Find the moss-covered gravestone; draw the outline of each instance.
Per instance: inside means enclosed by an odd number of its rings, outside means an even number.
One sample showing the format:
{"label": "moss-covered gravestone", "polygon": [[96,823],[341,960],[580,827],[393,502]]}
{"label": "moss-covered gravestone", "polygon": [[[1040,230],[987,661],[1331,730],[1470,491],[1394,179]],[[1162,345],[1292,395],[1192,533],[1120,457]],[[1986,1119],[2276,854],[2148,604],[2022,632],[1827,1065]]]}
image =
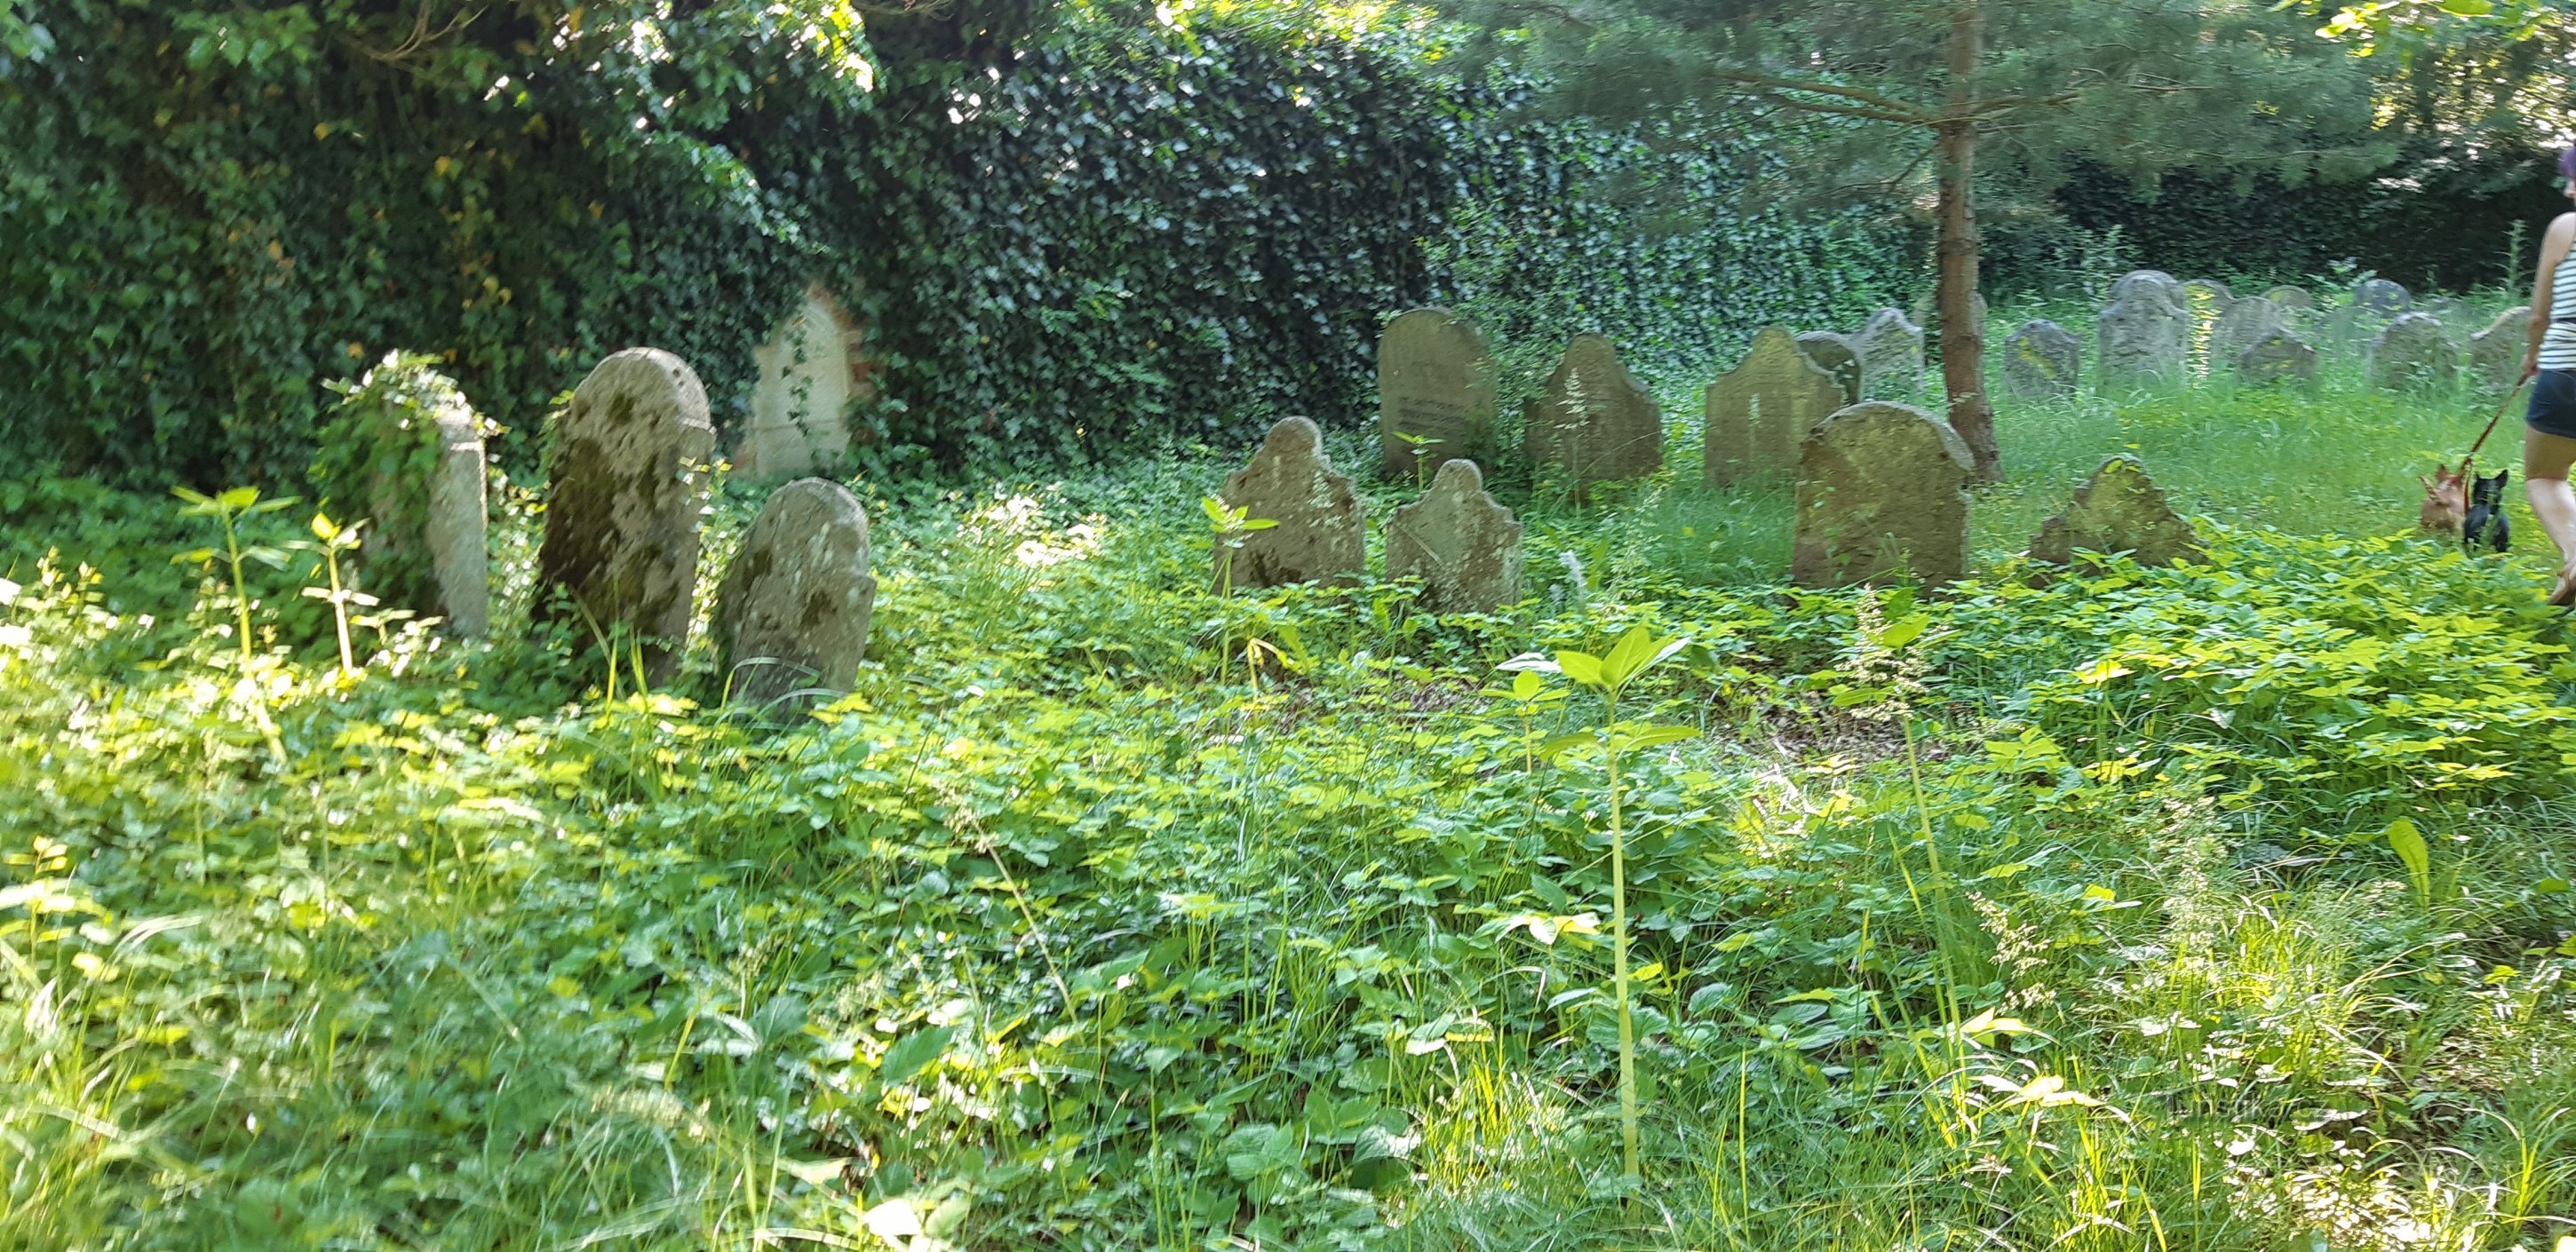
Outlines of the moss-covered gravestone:
{"label": "moss-covered gravestone", "polygon": [[1355,584],[1366,570],[1364,513],[1349,477],[1334,470],[1323,448],[1320,428],[1309,418],[1293,415],[1276,423],[1251,461],[1226,479],[1221,495],[1226,506],[1246,510],[1246,519],[1274,523],[1244,535],[1239,546],[1216,545],[1214,585],[1221,590],[1316,582],[1337,585]]}
{"label": "moss-covered gravestone", "polygon": [[1380,333],[1377,358],[1383,472],[1389,477],[1415,482],[1417,473],[1453,457],[1483,455],[1489,445],[1492,421],[1499,404],[1495,364],[1480,335],[1471,324],[1445,309],[1422,308],[1398,315]]}
{"label": "moss-covered gravestone", "polygon": [[2195,529],[2171,508],[2165,496],[2134,458],[2116,457],[2107,460],[2078,488],[2066,510],[2046,520],[2030,546],[2029,555],[2035,560],[2062,565],[2070,563],[2077,551],[2130,554],[2139,564],[2158,567],[2181,563],[2201,563],[2207,559]]}
{"label": "moss-covered gravestone", "polygon": [[2354,307],[2380,320],[2393,320],[2413,308],[2413,296],[2403,285],[2391,280],[2380,278],[2371,278],[2356,284],[2352,294]]}
{"label": "moss-covered gravestone", "polygon": [[1912,400],[1921,390],[1924,361],[1924,332],[1896,308],[1880,308],[1851,339],[1860,359],[1862,399]]}
{"label": "moss-covered gravestone", "polygon": [[1434,613],[1486,612],[1518,602],[1522,593],[1522,527],[1512,513],[1483,490],[1480,469],[1471,461],[1453,458],[1442,465],[1425,496],[1398,508],[1386,528],[1387,573],[1390,578],[1418,577],[1423,583],[1421,604]]}
{"label": "moss-covered gravestone", "polygon": [[1554,476],[1580,501],[1594,484],[1639,478],[1654,474],[1662,465],[1662,429],[1660,412],[1649,391],[1624,368],[1610,340],[1588,331],[1574,336],[1539,394],[1526,405],[1525,447],[1529,464],[1542,476]]}
{"label": "moss-covered gravestone", "polygon": [[695,373],[675,355],[656,349],[634,347],[608,357],[582,382],[560,422],[539,559],[539,619],[576,621],[604,638],[628,640],[641,648],[646,679],[663,682],[674,672],[690,626],[700,547],[700,518],[707,491],[706,463],[716,443],[704,390]]}
{"label": "moss-covered gravestone", "polygon": [[2219,316],[2211,334],[2209,351],[2212,362],[2233,362],[2244,350],[2271,333],[2288,329],[2288,318],[2283,310],[2265,297],[2255,296],[2236,301]]}
{"label": "moss-covered gravestone", "polygon": [[2006,388],[2016,397],[2027,400],[2060,399],[2075,395],[2080,379],[2082,349],[2080,340],[2057,323],[2045,319],[2027,322],[2006,339],[2001,357]]}
{"label": "moss-covered gravestone", "polygon": [[1799,586],[1826,587],[1910,579],[1927,585],[1948,582],[1963,576],[1968,542],[1969,500],[1964,488],[1973,467],[1967,447],[1949,426],[1916,407],[1886,402],[1864,402],[1836,413],[1810,432],[1802,452],[1796,496],[1792,578]]}
{"label": "moss-covered gravestone", "polygon": [[2167,288],[2143,281],[2131,284],[2125,295],[2100,312],[2097,321],[2097,363],[2103,383],[2129,386],[2168,385],[2181,380],[2190,316],[2170,299]]}
{"label": "moss-covered gravestone", "polygon": [[2236,353],[2235,364],[2239,383],[2254,385],[2285,381],[2314,383],[2318,369],[2318,354],[2312,346],[2286,329],[2275,329]]}
{"label": "moss-covered gravestone", "polygon": [[2528,349],[2528,331],[2532,309],[2526,305],[2506,310],[2471,338],[2469,355],[2472,379],[2478,387],[2499,390],[2513,386],[2520,380],[2520,370]]}
{"label": "moss-covered gravestone", "polygon": [[2437,317],[2422,313],[2405,313],[2398,316],[2370,342],[2368,360],[2370,386],[2379,390],[2446,387],[2457,377],[2459,348]]}
{"label": "moss-covered gravestone", "polygon": [[1709,485],[1722,485],[1753,477],[1784,476],[1793,472],[1807,431],[1844,405],[1842,387],[1830,374],[1816,368],[1785,329],[1764,328],[1756,336],[1744,360],[1704,390],[1704,478]]}
{"label": "moss-covered gravestone", "polygon": [[734,701],[762,705],[801,690],[848,691],[866,647],[876,584],[870,573],[869,520],[855,495],[837,483],[809,477],[787,484],[771,495],[747,531],[719,587],[713,625],[721,674]]}

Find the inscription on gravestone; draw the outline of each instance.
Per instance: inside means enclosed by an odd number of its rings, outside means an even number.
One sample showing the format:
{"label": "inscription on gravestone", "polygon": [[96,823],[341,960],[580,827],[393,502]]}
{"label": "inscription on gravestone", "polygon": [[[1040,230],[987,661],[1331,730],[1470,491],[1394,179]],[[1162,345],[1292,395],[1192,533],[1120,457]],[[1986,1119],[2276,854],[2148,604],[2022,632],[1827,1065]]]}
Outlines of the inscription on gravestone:
{"label": "inscription on gravestone", "polygon": [[[1397,316],[1382,331],[1378,347],[1382,473],[1405,481],[1451,457],[1482,455],[1490,441],[1490,426],[1498,403],[1496,366],[1475,327],[1445,309],[1421,308]],[[1418,449],[1406,436],[1430,440]]]}

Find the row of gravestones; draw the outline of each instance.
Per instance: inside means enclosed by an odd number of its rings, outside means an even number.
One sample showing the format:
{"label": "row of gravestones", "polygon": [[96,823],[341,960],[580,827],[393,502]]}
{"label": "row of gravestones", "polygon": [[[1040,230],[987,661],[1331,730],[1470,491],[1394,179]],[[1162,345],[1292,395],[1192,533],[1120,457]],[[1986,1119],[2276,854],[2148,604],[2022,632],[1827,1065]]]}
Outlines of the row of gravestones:
{"label": "row of gravestones", "polygon": [[[705,390],[691,368],[671,353],[637,347],[609,356],[581,383],[561,418],[539,556],[538,620],[576,624],[604,640],[632,642],[648,681],[668,681],[687,641],[695,598],[709,459],[716,445]],[[801,690],[847,690],[864,652],[874,597],[867,518],[858,500],[840,484],[811,477],[789,483],[772,494],[746,532],[719,586],[713,632],[731,698],[761,704]],[[461,421],[439,420],[440,443],[423,535],[375,535],[372,545],[423,548],[434,555],[434,603],[409,606],[445,617],[451,630],[473,637],[488,630],[485,453],[478,426],[468,413]],[[369,501],[379,517],[399,515],[383,501]]]}
{"label": "row of gravestones", "polygon": [[[2207,360],[2230,365],[2241,383],[2315,380],[2320,353],[2301,328],[2321,332],[2330,340],[2353,341],[2364,328],[2378,328],[2364,350],[2370,386],[2387,390],[2450,385],[2460,374],[2463,350],[2439,318],[2452,303],[2416,311],[2411,293],[2392,280],[2370,279],[2356,285],[2346,306],[2327,314],[2304,289],[2280,286],[2257,296],[2237,297],[2222,284],[2204,280],[2180,281],[2160,271],[2142,270],[2125,275],[2111,287],[2111,302],[2096,318],[2097,363],[2106,381],[2134,384],[2169,384],[2182,381],[2192,340],[2207,309]],[[2017,329],[2006,341],[2002,355],[2004,386],[2024,399],[2062,398],[2076,392],[2083,349],[2079,338],[2052,321],[2034,320]],[[2466,352],[2469,375],[2480,387],[2503,388],[2516,381],[2531,310],[2509,309],[2470,339]]]}

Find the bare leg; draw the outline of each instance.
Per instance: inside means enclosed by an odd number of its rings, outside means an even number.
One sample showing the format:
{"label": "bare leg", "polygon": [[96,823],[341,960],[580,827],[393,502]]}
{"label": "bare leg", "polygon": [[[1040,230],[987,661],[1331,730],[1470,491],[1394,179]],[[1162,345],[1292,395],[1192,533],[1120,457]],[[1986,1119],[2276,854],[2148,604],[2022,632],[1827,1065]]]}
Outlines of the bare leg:
{"label": "bare leg", "polygon": [[2560,553],[2560,578],[2551,598],[2553,603],[2567,603],[2571,592],[2576,592],[2576,489],[2571,489],[2569,474],[2571,464],[2576,464],[2576,440],[2540,433],[2526,428],[2524,481],[2528,500],[2536,517]]}

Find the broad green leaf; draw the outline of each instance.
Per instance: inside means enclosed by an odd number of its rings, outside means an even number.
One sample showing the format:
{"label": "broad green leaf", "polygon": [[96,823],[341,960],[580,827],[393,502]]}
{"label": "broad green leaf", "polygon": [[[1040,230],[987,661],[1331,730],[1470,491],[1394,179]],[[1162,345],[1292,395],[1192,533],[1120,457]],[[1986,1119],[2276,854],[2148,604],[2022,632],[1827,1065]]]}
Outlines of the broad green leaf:
{"label": "broad green leaf", "polygon": [[2415,824],[2409,818],[2399,817],[2390,822],[2381,835],[2405,865],[2415,885],[2420,902],[2430,905],[2430,877],[2429,848]]}
{"label": "broad green leaf", "polygon": [[878,1077],[883,1085],[892,1086],[906,1081],[943,1055],[954,1033],[954,1027],[937,1027],[916,1032],[901,1039],[888,1048],[880,1062]]}
{"label": "broad green leaf", "polygon": [[1611,741],[1614,750],[1623,750],[1655,747],[1696,737],[1698,732],[1695,728],[1675,725],[1658,725],[1634,729],[1624,729],[1614,734]]}
{"label": "broad green leaf", "polygon": [[1604,686],[1603,663],[1600,658],[1585,653],[1570,651],[1560,651],[1555,654],[1555,662],[1557,669],[1570,679],[1581,685],[1598,688]]}
{"label": "broad green leaf", "polygon": [[1891,650],[1901,649],[1921,635],[1930,623],[1929,615],[1916,613],[1890,623],[1879,633],[1878,645]]}
{"label": "broad green leaf", "polygon": [[249,508],[259,500],[259,490],[255,487],[245,486],[226,490],[215,497],[215,503],[226,511],[237,512]]}

